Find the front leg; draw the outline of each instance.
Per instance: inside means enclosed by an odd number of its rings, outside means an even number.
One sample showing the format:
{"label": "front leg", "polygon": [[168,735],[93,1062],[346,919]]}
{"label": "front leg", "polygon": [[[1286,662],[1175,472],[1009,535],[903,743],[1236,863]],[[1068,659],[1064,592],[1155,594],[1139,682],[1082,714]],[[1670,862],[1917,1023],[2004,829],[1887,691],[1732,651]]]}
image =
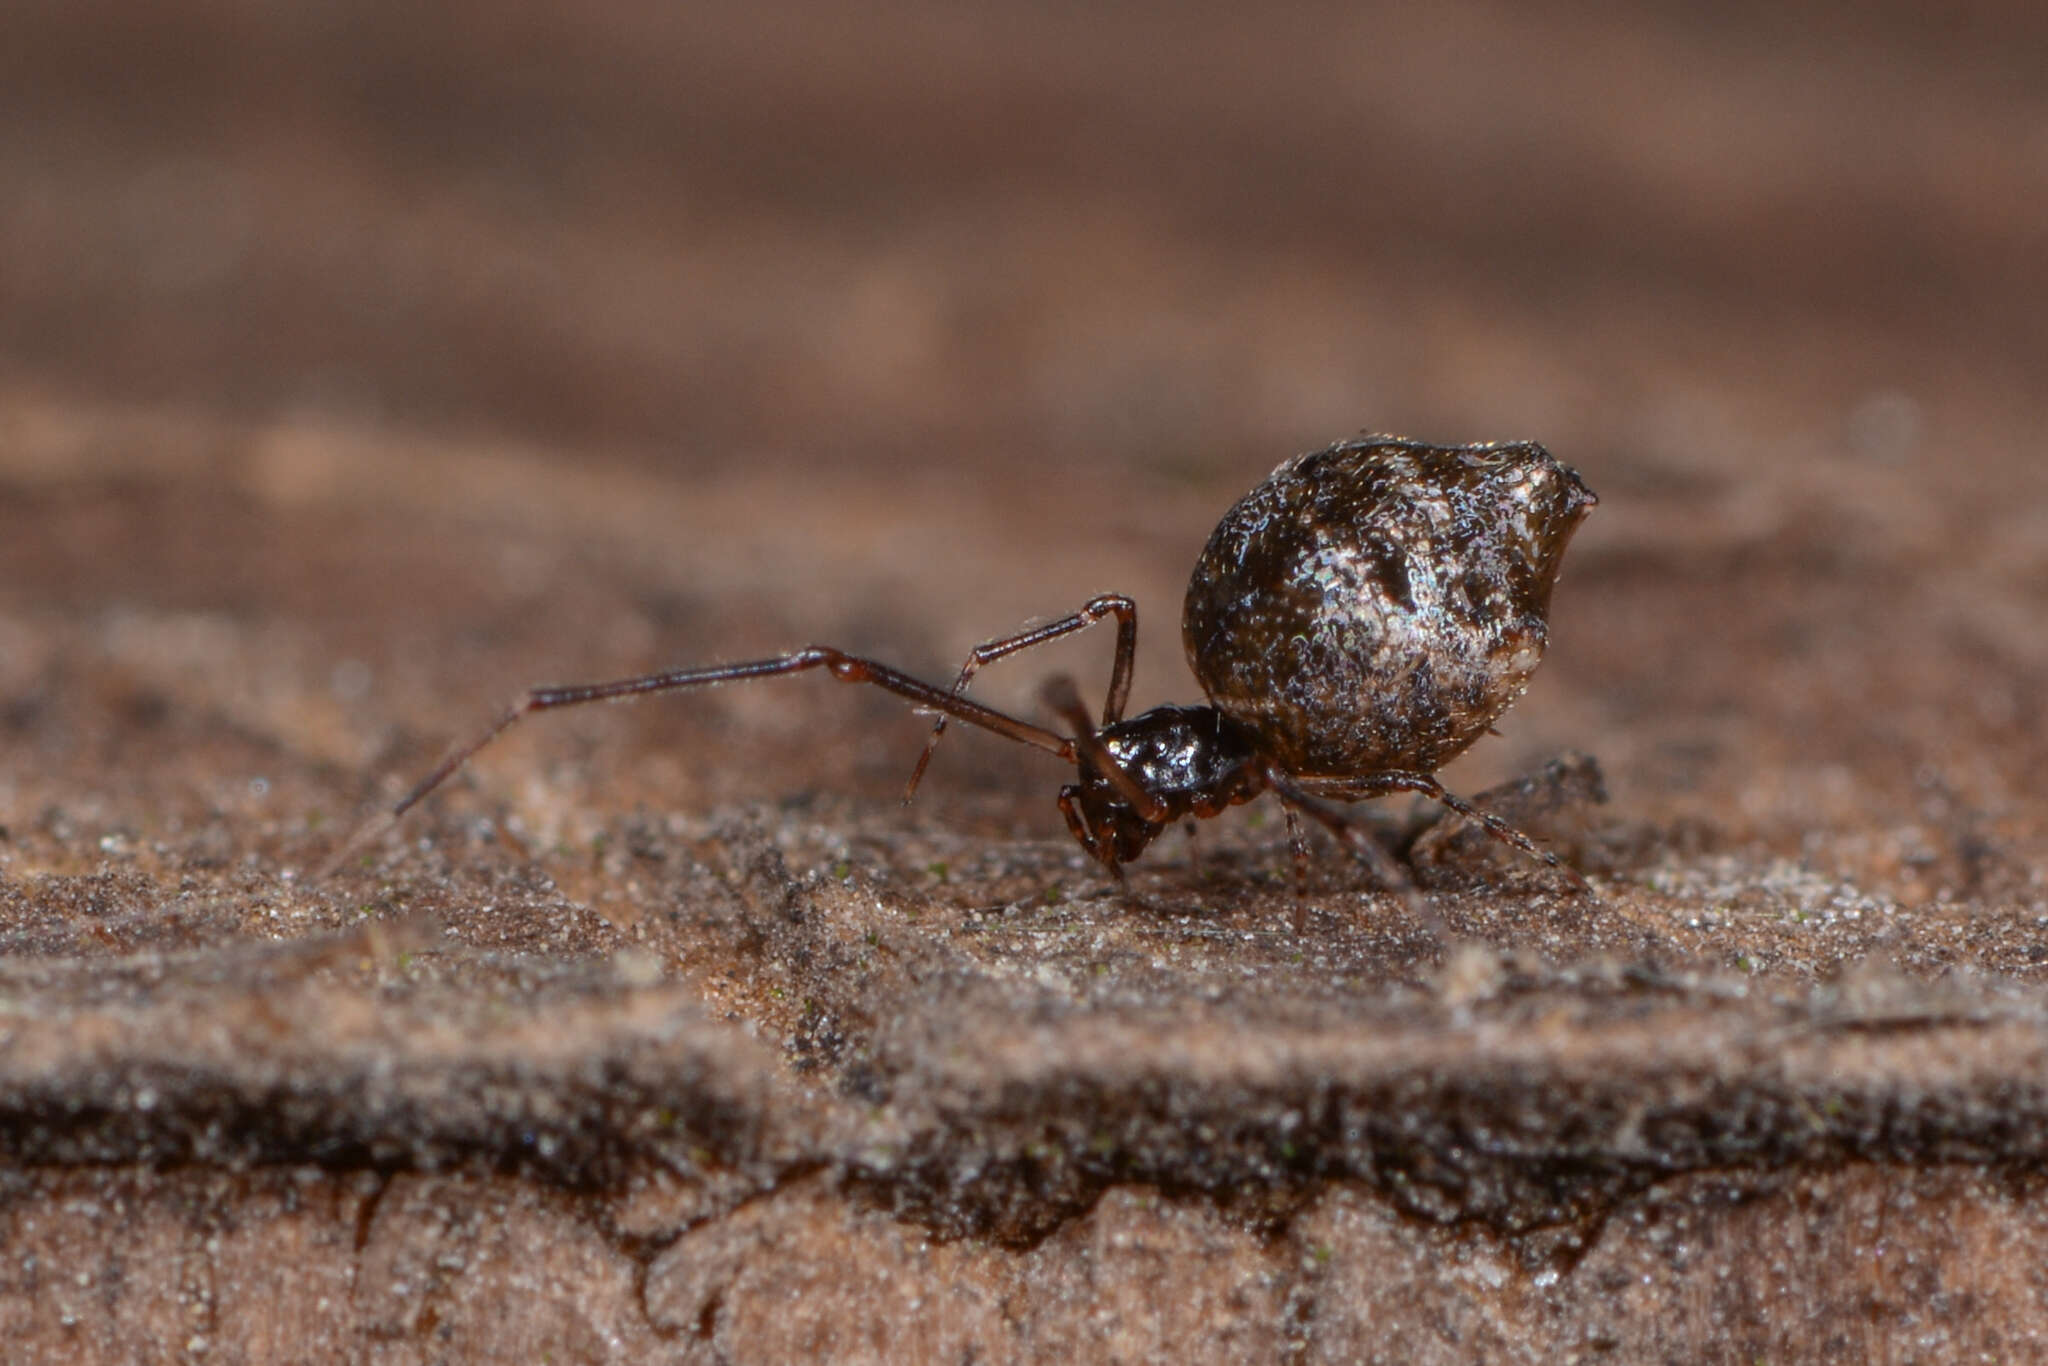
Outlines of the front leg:
{"label": "front leg", "polygon": [[[1121,594],[1104,594],[1090,600],[1081,609],[1063,618],[1007,637],[993,639],[976,646],[963,664],[951,691],[955,697],[963,695],[980,666],[1080,631],[1113,614],[1119,622],[1112,673],[1101,724],[1106,727],[1120,720],[1127,704],[1134,665],[1137,628],[1135,602]],[[906,785],[903,802],[910,803],[950,718],[942,714],[935,720],[931,735]]]}
{"label": "front leg", "polygon": [[1058,804],[1071,834],[1089,854],[1105,867],[1120,891],[1128,897],[1130,893],[1128,880],[1117,857],[1113,837],[1098,838],[1080,812],[1079,805],[1082,790],[1078,785],[1068,784],[1059,789]]}
{"label": "front leg", "polygon": [[506,708],[483,731],[454,748],[381,819],[361,824],[315,876],[327,876],[364,843],[396,821],[469,761],[476,753],[521,719],[537,712],[821,670],[840,682],[874,685],[903,698],[922,710],[938,713],[1044,751],[1070,764],[1078,759],[1075,741],[926,683],[882,663],[828,646],[815,645],[768,659],[668,671],[590,684],[534,687]]}

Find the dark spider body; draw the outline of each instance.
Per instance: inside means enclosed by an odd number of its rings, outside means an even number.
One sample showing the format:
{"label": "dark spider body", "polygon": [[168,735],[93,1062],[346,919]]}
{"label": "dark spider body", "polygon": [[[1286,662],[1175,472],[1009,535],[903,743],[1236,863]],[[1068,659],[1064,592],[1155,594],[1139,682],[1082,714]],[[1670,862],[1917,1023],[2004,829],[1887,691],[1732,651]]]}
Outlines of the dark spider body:
{"label": "dark spider body", "polygon": [[1387,769],[1431,773],[1470,746],[1523,691],[1546,646],[1549,602],[1566,543],[1595,499],[1578,475],[1531,442],[1447,449],[1375,436],[1302,456],[1284,464],[1225,514],[1196,565],[1185,601],[1182,635],[1190,665],[1213,704],[1255,736],[1258,750],[1291,775],[1355,777]]}
{"label": "dark spider body", "polygon": [[[909,800],[949,719],[970,723],[1074,762],[1080,781],[1062,788],[1058,803],[1075,840],[1116,875],[1172,822],[1211,816],[1274,789],[1293,813],[1307,811],[1387,872],[1384,853],[1355,834],[1330,805],[1402,791],[1419,792],[1482,824],[1491,834],[1556,868],[1561,865],[1521,832],[1445,791],[1432,773],[1471,745],[1521,695],[1546,646],[1548,604],[1568,539],[1597,500],[1578,475],[1532,442],[1447,447],[1372,435],[1297,457],[1283,464],[1224,515],[1195,566],[1184,605],[1183,639],[1190,665],[1212,706],[1162,706],[1125,719],[1135,653],[1136,605],[1123,595],[1101,595],[1067,617],[976,647],[948,691],[833,647],[815,646],[769,659],[569,687],[533,689],[476,739],[454,750],[391,811],[395,819],[506,727],[530,711],[824,668],[841,680],[876,684],[939,716],[904,796]],[[1065,677],[1048,683],[1045,701],[1070,727],[1066,736],[968,700],[965,689],[980,666],[1089,627],[1113,615],[1119,622],[1113,670],[1098,726]]]}
{"label": "dark spider body", "polygon": [[1072,835],[1097,859],[1113,868],[1134,860],[1172,821],[1218,815],[1226,807],[1253,799],[1268,788],[1264,765],[1252,738],[1214,707],[1188,707],[1168,704],[1102,728],[1097,735],[1110,758],[1146,792],[1156,799],[1161,809],[1150,817],[1132,805],[1097,766],[1082,758],[1080,783],[1063,786],[1058,801]]}

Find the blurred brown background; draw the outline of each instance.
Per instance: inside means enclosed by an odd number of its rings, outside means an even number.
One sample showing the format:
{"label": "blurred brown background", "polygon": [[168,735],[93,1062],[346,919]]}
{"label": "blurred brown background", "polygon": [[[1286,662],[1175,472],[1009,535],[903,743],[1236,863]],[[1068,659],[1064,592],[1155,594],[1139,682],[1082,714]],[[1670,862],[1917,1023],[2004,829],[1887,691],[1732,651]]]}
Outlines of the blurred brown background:
{"label": "blurred brown background", "polygon": [[1688,444],[1767,443],[1787,455],[1830,455],[1855,439],[1859,404],[1899,391],[1936,433],[1964,415],[2026,427],[2043,348],[2042,85],[2048,26],[2030,6],[1434,6],[1053,6],[611,5],[29,5],[13,7],[6,56],[6,356],[11,380],[111,402],[184,405],[260,423],[306,413],[703,471],[766,457],[787,468],[857,460],[908,469],[1002,462],[1068,478],[1122,467],[1181,476],[1225,465],[1233,488],[1266,458],[1372,421],[1398,430],[1536,431],[1589,462],[1654,465]]}
{"label": "blurred brown background", "polygon": [[[1448,929],[1582,1006],[1581,962],[1707,974],[1698,1007],[1717,1026],[1749,980],[1796,1013],[1846,971],[1998,983],[2010,1009],[2037,1012],[2048,874],[2048,11],[2037,5],[878,5],[22,3],[0,22],[0,933],[15,989],[55,1031],[160,951],[238,980],[314,1066],[327,1017],[278,991],[252,945],[318,945],[385,921],[442,948],[305,970],[349,999],[456,1009],[480,980],[518,1000],[535,973],[600,974],[629,946],[691,1006],[759,1032],[798,1108],[853,1094],[912,1126],[933,1038],[1068,1009],[1079,1031],[1139,1007],[1189,1011],[1175,1027],[1256,1041],[1259,1012],[1329,1012],[1339,1035],[1421,986],[1468,1006],[1438,944],[1330,849],[1306,921],[1295,915],[1279,823],[1247,812],[1217,822],[1208,877],[1168,838],[1138,869],[1139,908],[1106,897],[1052,810],[1057,768],[984,736],[949,739],[917,808],[894,805],[923,728],[889,697],[805,679],[531,723],[338,880],[305,884],[347,825],[518,688],[834,642],[943,679],[971,643],[1117,588],[1143,610],[1137,704],[1194,699],[1177,640],[1184,576],[1220,512],[1284,457],[1366,428],[1447,441],[1539,438],[1603,497],[1568,558],[1549,659],[1528,696],[1446,781],[1473,792],[1576,747],[1602,763],[1614,801],[1543,830],[1594,876],[1603,900],[1573,909],[1534,870],[1478,852],[1433,904]],[[1989,1127],[2026,1081],[1982,1070],[1957,1099],[1894,1058],[1854,1063],[1894,1114],[1937,1092]],[[1090,637],[984,673],[977,694],[1024,712],[1052,669],[1103,676],[1109,641]],[[764,957],[757,905],[846,885],[787,957]],[[1555,1064],[1654,1088],[1677,1064],[1582,1062],[1599,1021],[1560,1034]],[[1926,1156],[1920,1137],[1842,1132],[1815,1161]],[[1607,1303],[1555,1277],[1514,1282],[1563,1322]],[[94,1160],[201,1159],[145,1124]],[[1882,1338],[1927,1297],[1877,1291],[1858,1321]],[[813,1169],[857,1170],[849,1149],[776,1129]],[[644,1270],[675,1228],[591,1255]],[[342,1150],[297,1130],[256,1143],[269,1159]],[[1185,1192],[1219,1179],[1134,1156],[1128,1166]],[[484,1338],[506,1310],[482,1274],[467,1281]],[[1491,1065],[1451,1033],[1438,1081]],[[30,1134],[43,1113],[0,1075],[0,1105]],[[203,1037],[213,987],[169,1000]],[[1640,1344],[1685,1317],[1639,1301]],[[123,1229],[81,1224],[81,1265]],[[868,976],[862,934],[908,976]],[[837,981],[789,982],[789,962],[833,965]]]}
{"label": "blurred brown background", "polygon": [[[2,602],[16,620],[170,608],[303,629],[310,664],[433,735],[520,683],[777,649],[817,635],[943,673],[968,643],[1114,586],[1147,608],[1140,702],[1189,693],[1174,636],[1183,573],[1220,510],[1282,457],[1365,427],[1452,440],[1535,436],[1581,468],[1606,498],[1567,576],[1554,663],[1584,707],[1566,718],[1547,678],[1509,729],[1525,743],[1475,780],[1639,721],[1666,763],[1740,787],[1759,761],[1782,759],[1797,796],[1765,803],[1810,824],[1814,765],[1879,763],[1895,808],[1930,761],[1981,806],[2008,802],[2039,762],[2042,385],[2048,342],[2048,23],[2030,6],[1436,7],[717,6],[17,5],[0,58],[0,476],[9,521]],[[1097,645],[988,677],[994,699],[1030,708],[1035,677],[1100,655]],[[816,717],[820,739],[866,703],[820,701],[792,697],[717,705]],[[375,720],[362,712],[333,757],[369,761]],[[3,682],[18,696],[40,677],[19,647]],[[518,637],[512,655],[465,656],[464,641]],[[1938,753],[1990,730],[1997,754]]]}

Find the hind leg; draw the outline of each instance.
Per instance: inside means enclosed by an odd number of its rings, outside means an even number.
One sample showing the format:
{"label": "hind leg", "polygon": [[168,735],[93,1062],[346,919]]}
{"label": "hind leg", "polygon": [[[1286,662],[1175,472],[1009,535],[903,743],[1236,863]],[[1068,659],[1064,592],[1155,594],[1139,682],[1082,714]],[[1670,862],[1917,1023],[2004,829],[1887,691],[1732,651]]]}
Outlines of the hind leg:
{"label": "hind leg", "polygon": [[1415,792],[1428,797],[1461,816],[1480,824],[1491,836],[1537,860],[1566,877],[1579,893],[1590,895],[1592,890],[1583,877],[1516,827],[1449,792],[1432,775],[1400,771],[1388,771],[1354,778],[1288,777],[1285,784],[1297,795],[1356,802],[1401,791]]}

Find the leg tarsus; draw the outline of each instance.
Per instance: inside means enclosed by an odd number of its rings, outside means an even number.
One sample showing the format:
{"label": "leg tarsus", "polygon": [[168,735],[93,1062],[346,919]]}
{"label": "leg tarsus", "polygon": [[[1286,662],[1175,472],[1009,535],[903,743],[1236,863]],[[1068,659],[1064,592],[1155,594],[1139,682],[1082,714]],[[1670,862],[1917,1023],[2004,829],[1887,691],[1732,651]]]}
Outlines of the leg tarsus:
{"label": "leg tarsus", "polygon": [[1283,802],[1283,806],[1294,869],[1294,892],[1298,901],[1306,899],[1310,852],[1296,813],[1296,806],[1291,802]]}
{"label": "leg tarsus", "polygon": [[1293,804],[1282,799],[1294,869],[1293,906],[1292,928],[1297,936],[1305,934],[1308,928],[1307,913],[1309,850]]}

